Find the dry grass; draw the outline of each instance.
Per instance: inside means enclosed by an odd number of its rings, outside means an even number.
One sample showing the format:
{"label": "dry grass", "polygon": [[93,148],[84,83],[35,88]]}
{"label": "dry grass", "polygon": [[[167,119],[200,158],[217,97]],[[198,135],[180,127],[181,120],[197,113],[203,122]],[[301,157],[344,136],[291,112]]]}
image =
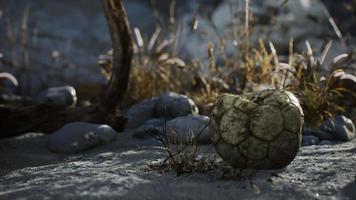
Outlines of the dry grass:
{"label": "dry grass", "polygon": [[[206,67],[201,60],[192,60],[184,61],[178,57],[175,51],[175,44],[179,42],[175,36],[174,15],[170,16],[169,35],[160,34],[162,31],[160,25],[153,35],[146,40],[142,36],[139,29],[135,28],[135,45],[136,53],[129,91],[125,105],[130,105],[140,100],[155,96],[167,91],[173,91],[189,95],[198,105],[202,114],[208,114],[213,103],[219,94],[224,92],[241,93],[267,88],[274,89],[287,89],[292,91],[299,97],[306,116],[307,125],[318,127],[323,119],[344,111],[338,100],[346,92],[346,88],[335,88],[335,74],[342,71],[338,64],[340,57],[330,66],[325,66],[324,62],[328,51],[332,47],[330,42],[317,58],[309,43],[306,43],[308,51],[299,53],[294,51],[293,40],[289,43],[289,53],[287,61],[282,62],[272,42],[266,43],[260,39],[258,48],[251,47],[248,35],[253,29],[249,24],[253,18],[253,14],[249,8],[249,1],[245,1],[246,5],[243,12],[233,16],[232,23],[233,44],[236,48],[236,53],[232,55],[226,55],[226,40],[216,29],[220,44],[209,43],[207,51],[209,61]],[[322,66],[329,72],[323,72]],[[200,24],[194,18],[195,24]]]}
{"label": "dry grass", "polygon": [[[346,74],[342,68],[342,64],[346,62],[350,55],[346,54],[342,54],[334,58],[330,66],[326,65],[328,70],[324,73],[322,73],[322,67],[325,63],[324,62],[332,43],[328,43],[324,49],[318,57],[315,56],[309,43],[305,43],[309,51],[301,55],[297,55],[291,62],[295,69],[294,80],[287,88],[297,93],[305,113],[305,119],[309,126],[317,127],[327,118],[329,118],[336,114],[341,114],[346,110],[340,99],[346,94],[351,94],[355,99],[355,95],[348,88],[344,88],[336,84],[341,73]],[[350,73],[349,76],[353,76]]]}
{"label": "dry grass", "polygon": [[182,141],[176,133],[171,131],[167,131],[166,122],[163,128],[163,134],[159,135],[152,133],[148,133],[162,145],[162,147],[156,147],[163,150],[166,154],[166,158],[162,161],[158,163],[150,165],[150,168],[163,172],[172,171],[172,170],[176,172],[177,176],[188,173],[196,172],[203,173],[217,168],[217,164],[216,160],[214,156],[202,151],[197,144],[197,139],[199,136],[208,126],[206,126],[196,134],[189,134],[193,137],[188,138],[186,141]]}

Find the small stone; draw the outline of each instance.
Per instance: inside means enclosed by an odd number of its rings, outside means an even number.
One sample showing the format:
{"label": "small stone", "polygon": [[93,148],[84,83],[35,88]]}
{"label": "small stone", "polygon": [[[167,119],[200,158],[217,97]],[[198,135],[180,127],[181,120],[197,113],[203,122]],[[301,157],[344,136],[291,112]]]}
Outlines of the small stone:
{"label": "small stone", "polygon": [[65,86],[61,87],[56,87],[50,88],[40,93],[35,99],[36,102],[42,104],[48,104],[61,106],[65,106],[72,107],[76,105],[77,101],[76,91],[74,87],[70,86]]}
{"label": "small stone", "polygon": [[133,135],[134,138],[140,138],[138,139],[149,138],[153,136],[149,134],[153,134],[156,135],[162,133],[162,131],[164,124],[167,120],[163,118],[154,118],[156,119],[151,119],[147,121],[142,125],[138,128],[136,129]]}
{"label": "small stone", "polygon": [[155,118],[154,114],[154,110],[156,106],[158,99],[156,98],[151,98],[153,99],[148,99],[141,102],[137,104],[132,106],[124,115],[125,118],[127,118],[127,122],[125,126],[125,129],[134,129],[138,128],[142,125],[148,120]]}
{"label": "small stone", "polygon": [[318,129],[313,128],[309,128],[305,127],[303,131],[303,135],[309,136],[309,135],[317,137],[320,140],[333,140],[333,135],[328,132],[323,131]]}
{"label": "small stone", "polygon": [[58,153],[63,153],[68,154],[81,152],[97,146],[104,143],[108,143],[114,140],[117,136],[117,132],[107,125],[95,124],[86,123],[82,122],[75,122],[66,125],[49,136],[48,143],[48,148],[52,151]]}
{"label": "small stone", "polygon": [[320,128],[320,130],[331,133],[335,140],[346,141],[350,141],[354,139],[356,137],[355,126],[352,121],[352,120],[347,118],[347,117],[341,115],[334,118],[331,118],[323,122],[323,123]]}
{"label": "small stone", "polygon": [[175,143],[182,144],[191,144],[196,137],[196,143],[199,144],[211,144],[208,125],[210,120],[209,117],[205,116],[195,115],[189,115],[184,117],[179,117],[167,122],[166,127],[166,133],[169,139]]}
{"label": "small stone", "polygon": [[311,135],[305,135],[307,136],[303,136],[303,139],[302,146],[307,146],[318,145],[319,143],[319,138],[316,137]]}
{"label": "small stone", "polygon": [[157,117],[161,117],[174,118],[179,117],[186,116],[190,114],[198,114],[198,109],[195,103],[191,99],[184,95],[176,94],[178,93],[168,92],[170,93],[165,93],[159,96],[157,104],[156,103],[155,113]]}
{"label": "small stone", "polygon": [[332,145],[333,143],[329,140],[323,140],[319,142],[319,145]]}

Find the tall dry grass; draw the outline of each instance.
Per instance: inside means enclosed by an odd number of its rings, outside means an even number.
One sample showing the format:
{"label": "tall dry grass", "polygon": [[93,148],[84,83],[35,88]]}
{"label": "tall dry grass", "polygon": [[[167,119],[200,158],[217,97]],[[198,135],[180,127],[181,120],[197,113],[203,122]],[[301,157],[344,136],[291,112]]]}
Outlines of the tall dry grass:
{"label": "tall dry grass", "polygon": [[[343,105],[339,102],[341,95],[351,92],[344,88],[336,87],[335,82],[337,78],[337,74],[343,72],[338,64],[348,55],[342,55],[334,59],[334,62],[330,65],[324,62],[332,45],[330,41],[321,52],[314,52],[310,44],[306,42],[307,52],[295,52],[293,38],[289,43],[289,55],[280,55],[272,42],[260,40],[257,47],[252,47],[249,36],[253,30],[250,22],[253,20],[253,13],[250,8],[250,4],[254,1],[241,0],[242,8],[236,15],[234,5],[230,0],[231,24],[231,34],[232,41],[223,37],[215,27],[219,44],[209,43],[207,50],[208,62],[200,60],[182,60],[175,50],[175,44],[179,43],[179,37],[176,37],[175,1],[171,1],[168,31],[169,34],[162,34],[163,27],[158,25],[154,34],[145,40],[138,28],[134,29],[136,53],[130,87],[127,99],[128,105],[137,101],[154,96],[166,91],[174,91],[187,94],[196,101],[203,114],[209,113],[212,104],[221,92],[240,93],[263,89],[288,89],[295,93],[299,98],[304,109],[307,123],[312,126],[317,126],[326,118],[344,111]],[[233,55],[225,53],[228,40],[232,42],[236,51]],[[196,17],[192,18],[193,30],[198,28],[199,23]],[[158,17],[158,11],[154,11]],[[280,59],[286,57],[288,59]],[[326,73],[323,69],[327,69]]]}

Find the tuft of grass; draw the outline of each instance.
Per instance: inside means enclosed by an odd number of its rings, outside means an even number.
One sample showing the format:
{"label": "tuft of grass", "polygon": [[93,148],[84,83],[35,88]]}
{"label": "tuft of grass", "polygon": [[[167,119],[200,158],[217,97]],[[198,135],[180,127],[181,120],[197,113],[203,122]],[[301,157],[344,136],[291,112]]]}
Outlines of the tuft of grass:
{"label": "tuft of grass", "polygon": [[[166,158],[158,164],[154,164],[150,165],[151,168],[163,172],[171,171],[175,171],[176,175],[179,176],[183,174],[196,172],[200,173],[204,173],[217,168],[217,164],[216,159],[206,154],[204,154],[200,151],[196,141],[199,136],[207,127],[202,128],[197,135],[188,139],[188,140],[183,142],[182,140],[178,139],[178,135],[174,132],[168,132],[165,123],[162,135],[157,135],[153,133],[148,133],[162,145],[162,149],[166,154]],[[195,134],[191,134],[192,136]]]}
{"label": "tuft of grass", "polygon": [[[298,96],[305,113],[305,119],[308,125],[315,127],[319,127],[323,120],[331,117],[336,114],[340,114],[346,111],[340,100],[346,93],[353,95],[354,99],[356,96],[349,89],[337,85],[336,83],[339,79],[339,74],[347,74],[340,66],[350,56],[347,54],[343,54],[334,58],[330,66],[326,65],[327,71],[323,73],[322,67],[325,63],[324,62],[328,51],[331,47],[331,42],[329,42],[319,56],[315,56],[309,43],[307,41],[306,43],[308,51],[301,55],[297,55],[291,62],[295,69],[294,80],[287,88],[295,92]],[[353,76],[350,73],[349,76]]]}

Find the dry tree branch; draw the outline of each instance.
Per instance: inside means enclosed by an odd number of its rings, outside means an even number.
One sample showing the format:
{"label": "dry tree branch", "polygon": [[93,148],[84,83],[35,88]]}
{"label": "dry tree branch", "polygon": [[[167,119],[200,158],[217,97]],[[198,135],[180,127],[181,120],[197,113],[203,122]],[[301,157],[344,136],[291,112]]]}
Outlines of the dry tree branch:
{"label": "dry tree branch", "polygon": [[108,111],[112,111],[116,109],[118,104],[123,98],[126,92],[128,87],[129,77],[131,66],[133,54],[133,48],[130,28],[126,12],[122,0],[103,0],[104,9],[105,11],[106,17],[110,31],[112,40],[113,54],[113,65],[111,78],[109,82],[108,86],[104,92],[101,101],[101,106]]}

